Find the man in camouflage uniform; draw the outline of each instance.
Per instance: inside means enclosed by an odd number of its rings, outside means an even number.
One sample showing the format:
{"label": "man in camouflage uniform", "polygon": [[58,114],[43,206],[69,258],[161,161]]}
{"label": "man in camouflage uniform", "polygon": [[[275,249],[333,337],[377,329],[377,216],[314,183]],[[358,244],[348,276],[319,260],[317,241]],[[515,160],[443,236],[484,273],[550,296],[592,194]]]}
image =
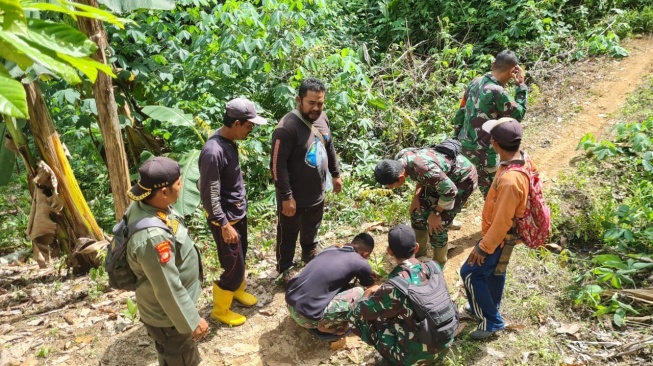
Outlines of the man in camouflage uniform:
{"label": "man in camouflage uniform", "polygon": [[[355,326],[353,332],[365,342],[375,347],[385,360],[393,365],[434,365],[442,358],[451,343],[452,339],[440,344],[422,344],[417,337],[416,316],[409,299],[388,282],[368,288],[352,312],[351,319]],[[409,227],[402,224],[391,229],[388,234],[388,247],[387,252],[398,264],[389,275],[389,279],[401,275],[413,284],[420,285],[428,279],[428,267],[414,257],[419,248],[413,230]]]}
{"label": "man in camouflage uniform", "polygon": [[[476,167],[478,171],[478,184],[482,194],[486,197],[498,166],[498,156],[490,144],[490,136],[480,128],[486,121],[503,117],[511,117],[521,122],[526,112],[527,96],[528,88],[524,82],[525,76],[518,59],[512,51],[504,50],[497,55],[490,72],[481,77],[475,78],[467,88],[461,101],[460,107],[454,118],[454,135],[462,144],[462,152]],[[516,85],[514,100],[504,88],[512,79]]]}
{"label": "man in camouflage uniform", "polygon": [[288,288],[285,298],[291,317],[301,326],[310,330],[319,337],[325,337],[331,335],[337,337],[343,336],[349,327],[349,315],[354,305],[363,295],[363,287],[351,287],[351,281],[356,278],[362,286],[373,286],[376,276],[369,265],[368,259],[374,248],[374,239],[368,233],[361,233],[354,238],[351,243],[346,244],[340,248],[335,246],[326,249],[321,252],[296,276],[289,281]]}
{"label": "man in camouflage uniform", "polygon": [[[376,165],[375,172],[376,181],[390,189],[398,188],[404,184],[407,177],[411,177],[417,184],[415,193],[409,209],[411,220],[411,225],[415,231],[420,250],[416,256],[421,257],[428,254],[427,238],[433,251],[431,257],[443,267],[447,261],[448,228],[467,200],[477,185],[477,172],[475,167],[467,158],[455,152],[460,150],[460,142],[449,138],[441,144],[433,148],[409,148],[401,150],[396,156],[394,160],[383,160]],[[451,151],[449,154],[440,151]],[[449,146],[446,150],[440,148]]]}
{"label": "man in camouflage uniform", "polygon": [[160,366],[170,365],[189,366],[198,365],[201,361],[196,342],[208,332],[208,324],[200,315],[196,306],[201,290],[202,269],[199,254],[180,215],[171,205],[177,201],[182,187],[180,168],[178,162],[165,157],[156,157],[144,163],[139,170],[140,180],[127,194],[134,201],[129,207],[125,215],[127,222],[134,223],[148,217],[158,217],[171,229],[172,234],[160,228],[148,228],[134,233],[127,244],[127,262],[137,278],[138,287],[135,292],[140,317],[148,333],[154,340]]}

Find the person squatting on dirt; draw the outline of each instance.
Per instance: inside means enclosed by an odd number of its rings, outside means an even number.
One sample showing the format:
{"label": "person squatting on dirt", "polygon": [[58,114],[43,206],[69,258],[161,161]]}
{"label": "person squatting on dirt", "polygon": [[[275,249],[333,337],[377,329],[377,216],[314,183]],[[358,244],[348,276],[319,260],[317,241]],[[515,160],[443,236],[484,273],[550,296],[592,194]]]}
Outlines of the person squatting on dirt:
{"label": "person squatting on dirt", "polygon": [[[483,76],[474,79],[466,89],[459,108],[454,117],[454,135],[462,144],[462,153],[474,164],[478,171],[478,185],[484,197],[486,197],[497,168],[497,154],[492,148],[489,135],[481,129],[482,124],[491,119],[497,119],[503,117],[512,117],[518,121],[522,120],[526,112],[527,96],[528,89],[525,83],[525,73],[519,65],[519,60],[512,51],[504,50],[499,53],[492,64],[491,71]],[[516,85],[514,99],[510,96],[504,88],[512,78]]]}
{"label": "person squatting on dirt", "polygon": [[272,157],[270,165],[276,190],[277,213],[278,217],[276,247],[277,270],[283,274],[284,281],[291,279],[290,270],[294,265],[293,259],[298,235],[302,252],[301,261],[308,262],[315,256],[317,247],[317,235],[323,216],[324,203],[327,173],[331,175],[334,194],[342,190],[339,166],[328,119],[323,109],[326,89],[322,81],[315,78],[306,78],[300,85],[296,108],[281,119],[272,135]]}
{"label": "person squatting on dirt", "polygon": [[[375,347],[385,361],[393,365],[433,365],[441,359],[454,339],[450,338],[438,344],[422,344],[418,338],[417,317],[409,298],[388,281],[380,285],[375,285],[365,290],[362,298],[356,305],[351,315],[350,321],[354,324],[353,333],[361,337],[364,342]],[[392,228],[388,234],[388,247],[387,252],[397,264],[388,276],[389,280],[401,275],[413,285],[422,285],[430,281],[427,265],[414,258],[419,249],[413,229],[405,225],[401,224]],[[441,285],[448,296],[444,278],[439,271]],[[455,311],[454,304],[450,301],[451,310]]]}
{"label": "person squatting on dirt", "polygon": [[316,329],[320,332],[343,336],[349,327],[349,316],[355,304],[363,294],[363,287],[354,287],[349,283],[354,279],[358,279],[361,285],[366,287],[374,284],[376,277],[367,260],[374,249],[374,239],[368,233],[360,233],[351,242],[340,248],[333,246],[322,251],[302,269],[300,273],[289,281],[285,298],[289,312],[294,320],[301,326],[308,329]]}
{"label": "person squatting on dirt", "polygon": [[[411,224],[415,232],[420,248],[417,257],[428,255],[427,239],[432,249],[432,258],[444,268],[447,261],[448,243],[448,227],[462,208],[477,185],[477,171],[473,164],[465,157],[454,152],[460,150],[460,143],[454,139],[449,139],[434,148],[407,148],[402,150],[396,155],[394,160],[383,160],[377,164],[374,174],[377,182],[392,190],[403,185],[408,176],[417,183],[415,193],[409,209]],[[449,154],[441,152],[445,147]]]}
{"label": "person squatting on dirt", "polygon": [[500,164],[485,202],[482,213],[482,238],[473,249],[460,271],[469,303],[465,310],[480,319],[480,323],[475,331],[469,335],[474,339],[485,339],[506,327],[500,312],[500,308],[506,277],[506,268],[516,240],[514,219],[523,217],[526,207],[529,191],[529,179],[521,172],[512,170],[502,173],[511,164],[526,164],[532,172],[537,170],[532,161],[519,150],[523,132],[521,124],[516,119],[504,117],[498,120],[491,120],[483,124],[482,129],[491,136],[491,146],[499,153]]}
{"label": "person squatting on dirt", "polygon": [[201,152],[199,159],[200,178],[199,185],[202,204],[207,216],[207,221],[216,245],[220,265],[224,270],[219,279],[213,282],[213,309],[211,313],[212,318],[225,324],[233,326],[241,325],[246,321],[246,317],[230,310],[233,299],[246,306],[254,306],[258,301],[256,297],[245,291],[246,282],[245,275],[245,260],[248,246],[247,225],[247,201],[236,141],[246,139],[256,125],[265,125],[267,120],[257,115],[254,103],[245,98],[236,98],[227,103],[222,125],[207,141]]}
{"label": "person squatting on dirt", "polygon": [[209,324],[199,315],[196,305],[201,291],[202,273],[200,256],[179,213],[171,206],[178,199],[182,184],[179,163],[165,157],[156,157],[143,164],[139,170],[140,180],[128,193],[129,198],[134,201],[128,208],[125,215],[128,222],[136,222],[147,217],[158,217],[171,229],[172,234],[161,228],[153,227],[135,232],[127,244],[127,262],[136,276],[138,285],[135,292],[141,320],[150,336],[154,339],[160,365],[194,366],[200,364],[201,359],[195,342],[207,334]]}

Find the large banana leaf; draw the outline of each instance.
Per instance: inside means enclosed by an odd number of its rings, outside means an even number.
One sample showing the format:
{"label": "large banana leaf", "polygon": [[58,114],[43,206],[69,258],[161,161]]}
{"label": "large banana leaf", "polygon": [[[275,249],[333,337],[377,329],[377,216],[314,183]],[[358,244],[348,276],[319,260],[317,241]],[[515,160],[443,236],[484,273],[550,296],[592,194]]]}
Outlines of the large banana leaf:
{"label": "large banana leaf", "polygon": [[193,116],[190,114],[186,114],[182,111],[176,108],[171,108],[163,106],[153,105],[142,107],[142,112],[151,118],[164,122],[169,123],[175,126],[186,126],[193,127],[194,125]]}
{"label": "large banana leaf", "polygon": [[106,6],[114,12],[121,14],[127,13],[139,9],[162,10],[170,10],[174,8],[175,4],[175,0],[98,0],[98,2]]}
{"label": "large banana leaf", "polygon": [[11,78],[3,67],[0,64],[0,114],[8,115],[19,118],[27,118],[28,114],[28,109],[26,101],[26,93],[21,83]]}
{"label": "large banana leaf", "polygon": [[192,128],[195,133],[198,137],[202,144],[204,144],[205,140],[200,131],[196,128],[195,123],[191,114],[186,114],[182,111],[176,108],[171,108],[163,106],[153,105],[143,107],[142,112],[149,117],[162,122],[168,123],[174,126],[188,127]]}
{"label": "large banana leaf", "polygon": [[[0,186],[3,186],[9,183],[12,175],[14,166],[16,159],[16,155],[11,151],[5,147],[6,124],[1,122],[0,127],[0,171],[4,173],[0,175]],[[0,81],[1,86],[2,81]]]}
{"label": "large banana leaf", "polygon": [[94,42],[87,38],[85,34],[63,23],[59,23],[37,19],[29,19],[28,22],[27,34],[31,40],[40,46],[45,47],[53,51],[75,57],[84,57],[92,54],[97,50],[97,46]]}
{"label": "large banana leaf", "polygon": [[184,216],[192,214],[195,210],[201,201],[200,194],[197,184],[200,175],[198,163],[200,152],[200,150],[191,150],[184,156],[179,161],[181,168],[183,186],[178,200],[173,206]]}

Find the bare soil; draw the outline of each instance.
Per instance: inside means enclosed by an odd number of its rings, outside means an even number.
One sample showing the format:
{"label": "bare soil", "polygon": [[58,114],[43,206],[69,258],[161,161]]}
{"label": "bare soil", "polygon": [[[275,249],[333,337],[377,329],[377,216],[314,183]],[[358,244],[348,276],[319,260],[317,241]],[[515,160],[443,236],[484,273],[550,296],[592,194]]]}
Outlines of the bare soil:
{"label": "bare soil", "polygon": [[[88,277],[62,278],[55,269],[40,270],[34,263],[0,267],[0,365],[156,365],[156,354],[151,340],[139,322],[130,322],[125,303],[130,293],[98,291],[96,283]],[[548,187],[552,186],[560,171],[572,171],[578,140],[588,132],[600,137],[615,121],[610,118],[620,110],[629,94],[642,82],[643,78],[653,73],[653,38],[647,37],[626,42],[625,46],[630,52],[630,56],[620,61],[607,58],[592,59],[569,66],[561,66],[546,78],[536,79],[540,93],[532,93],[534,99],[525,121],[526,131],[525,148],[538,165]],[[254,253],[259,259],[251,268],[249,289],[259,297],[259,305],[249,309],[237,308],[249,318],[243,326],[232,328],[212,323],[212,333],[198,345],[205,365],[343,365],[372,364],[374,352],[353,335],[335,343],[319,341],[295,324],[285,308],[283,289],[274,283],[273,253]],[[460,217],[464,228],[450,233],[452,247],[445,273],[450,288],[460,288],[459,269],[474,244],[480,237],[480,212],[482,201],[478,193]],[[200,300],[201,313],[208,319],[211,308],[211,289],[207,286]],[[382,253],[385,248],[384,232],[380,231],[375,234],[379,241],[378,250]],[[515,271],[525,270],[516,266]]]}

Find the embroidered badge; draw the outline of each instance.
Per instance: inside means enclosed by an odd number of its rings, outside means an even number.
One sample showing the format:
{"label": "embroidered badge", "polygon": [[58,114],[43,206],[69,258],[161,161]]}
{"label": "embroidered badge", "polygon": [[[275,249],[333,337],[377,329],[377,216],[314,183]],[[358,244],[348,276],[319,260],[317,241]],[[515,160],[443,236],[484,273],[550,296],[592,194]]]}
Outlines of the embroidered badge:
{"label": "embroidered badge", "polygon": [[170,246],[170,242],[166,240],[162,242],[155,245],[154,247],[157,251],[159,255],[159,259],[160,263],[164,264],[168,262],[171,258]]}

